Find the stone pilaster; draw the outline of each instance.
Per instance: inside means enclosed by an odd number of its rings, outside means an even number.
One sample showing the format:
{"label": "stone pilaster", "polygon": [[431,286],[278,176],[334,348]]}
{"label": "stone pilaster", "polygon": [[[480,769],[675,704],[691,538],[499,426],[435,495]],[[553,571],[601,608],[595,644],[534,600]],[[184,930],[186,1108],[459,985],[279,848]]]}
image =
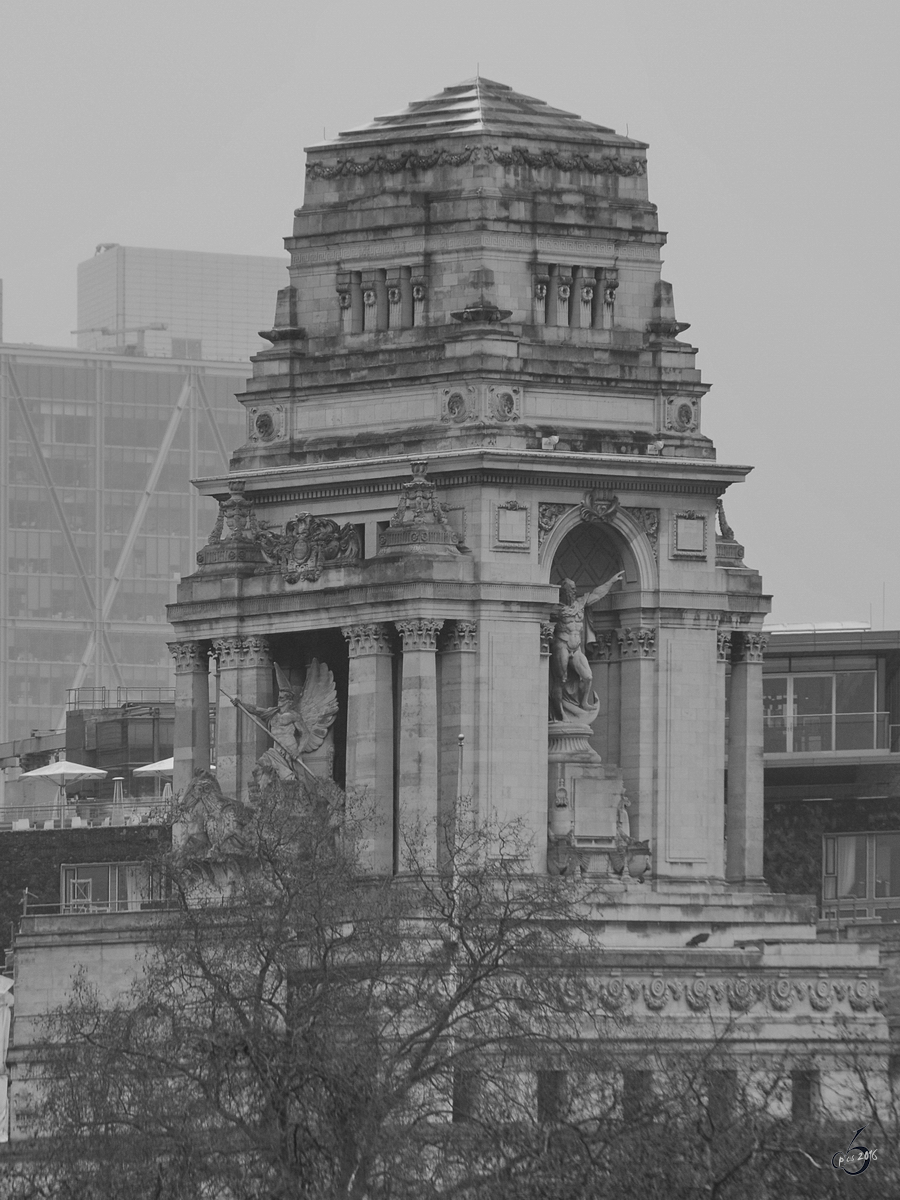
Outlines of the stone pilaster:
{"label": "stone pilaster", "polygon": [[392,672],[392,650],[386,627],[377,623],[358,623],[341,629],[348,643],[349,663],[347,730],[347,791],[360,799],[366,844],[360,848],[362,862],[366,869],[378,874],[391,873],[394,863],[394,816],[393,812],[394,746]]}
{"label": "stone pilaster", "polygon": [[235,697],[246,703],[263,709],[273,704],[272,662],[266,637],[255,636],[232,636],[213,641],[213,649],[218,661],[220,694],[217,717],[217,777],[224,794],[239,797],[244,796],[257,760],[269,745],[270,740],[264,731],[247,714],[232,704],[230,697]]}
{"label": "stone pilaster", "polygon": [[475,790],[477,743],[476,697],[476,673],[478,642],[478,624],[472,621],[458,620],[447,624],[439,663],[441,703],[440,722],[440,796],[438,808],[439,826],[439,850],[445,842],[446,833],[454,819],[458,790],[459,736],[463,734],[463,774],[461,784],[461,796],[471,802],[474,811],[478,805]]}
{"label": "stone pilaster", "polygon": [[761,884],[763,877],[763,728],[762,663],[767,638],[759,633],[743,633],[732,636],[732,663],[728,749],[728,771],[726,825],[727,846],[726,875],[729,881]]}
{"label": "stone pilaster", "polygon": [[210,760],[209,681],[208,643],[200,641],[180,640],[168,644],[175,666],[174,764],[173,789],[176,794],[183,793],[191,781],[195,768],[209,769]]}
{"label": "stone pilaster", "polygon": [[436,864],[438,801],[438,726],[436,672],[436,638],[444,622],[428,618],[416,618],[395,622],[403,644],[401,697],[400,704],[398,808],[399,870],[404,869],[405,837],[413,841],[422,865],[428,867]]}

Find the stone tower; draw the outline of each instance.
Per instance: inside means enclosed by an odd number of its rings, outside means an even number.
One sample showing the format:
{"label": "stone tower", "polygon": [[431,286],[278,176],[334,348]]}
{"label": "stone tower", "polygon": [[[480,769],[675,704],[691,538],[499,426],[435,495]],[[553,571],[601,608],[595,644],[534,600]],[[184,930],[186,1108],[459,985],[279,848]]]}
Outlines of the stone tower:
{"label": "stone tower", "polygon": [[[758,886],[762,876],[761,625],[769,604],[722,516],[721,495],[749,469],[720,463],[702,428],[704,385],[660,269],[664,237],[648,195],[646,145],[485,79],[475,79],[308,151],[305,204],[294,213],[290,275],[246,392],[247,434],[226,477],[199,481],[200,490],[220,500],[221,518],[173,607],[179,712],[176,789],[209,760],[207,655],[216,658],[218,775],[226,791],[243,788],[267,743],[264,728],[225,697],[262,709],[275,704],[273,661],[300,686],[313,660],[332,671],[338,713],[312,764],[376,803],[370,862],[374,871],[396,871],[405,820],[436,827],[452,810],[459,786],[457,741],[464,734],[461,788],[485,818],[522,820],[533,838],[533,869],[646,875],[675,888]],[[584,598],[621,571],[621,580],[584,610]],[[726,674],[730,663],[730,720],[726,729]],[[726,741],[728,756],[727,855],[725,789]]]}
{"label": "stone tower", "polygon": [[331,776],[375,809],[364,851],[370,871],[403,873],[405,835],[423,831],[432,863],[461,794],[487,822],[517,820],[531,840],[526,871],[589,876],[604,950],[598,1002],[607,1013],[635,1015],[645,1036],[703,1041],[735,1026],[746,1053],[823,1055],[853,1044],[877,1059],[887,1047],[877,946],[818,939],[813,898],[772,895],[762,880],[762,622],[769,603],[723,515],[722,496],[749,468],[719,463],[701,424],[705,391],[659,267],[663,235],[647,193],[646,145],[479,78],[308,151],[306,202],[294,215],[290,276],[245,395],[247,435],[226,476],[198,482],[220,505],[220,517],[169,615],[176,629],[176,788],[214,757],[225,793],[241,793],[260,759],[267,770]]}

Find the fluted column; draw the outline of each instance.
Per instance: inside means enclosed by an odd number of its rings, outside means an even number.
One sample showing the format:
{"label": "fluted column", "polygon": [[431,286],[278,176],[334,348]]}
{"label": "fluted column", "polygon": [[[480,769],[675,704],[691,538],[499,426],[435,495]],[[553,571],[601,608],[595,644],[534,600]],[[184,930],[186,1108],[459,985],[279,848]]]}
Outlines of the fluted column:
{"label": "fluted column", "polygon": [[767,638],[757,632],[732,635],[732,663],[728,749],[728,770],[726,830],[727,837],[726,876],[732,882],[762,883],[763,877],[763,728],[762,663]]}
{"label": "fluted column", "polygon": [[202,768],[208,769],[210,762],[209,683],[208,642],[183,640],[168,643],[175,665],[174,759],[173,788],[176,794],[183,793],[191,781],[195,769]]}
{"label": "fluted column", "polygon": [[414,842],[418,861],[426,868],[436,864],[438,801],[438,735],[436,673],[436,638],[443,624],[441,620],[418,618],[395,623],[403,644],[399,745],[398,834],[399,870],[404,871],[406,852],[405,838]]}
{"label": "fluted column", "polygon": [[[447,846],[446,834],[455,818],[456,802],[459,788],[464,799],[476,809],[478,798],[475,794],[476,760],[476,668],[478,644],[478,627],[476,621],[448,621],[439,660],[441,705],[440,710],[440,796],[438,808],[439,835],[438,839],[439,857],[442,846]],[[463,776],[461,782],[458,777],[460,735],[464,736],[463,751]]]}
{"label": "fluted column", "polygon": [[387,874],[393,870],[394,846],[393,781],[394,769],[393,697],[392,684],[392,650],[386,626],[375,623],[360,623],[341,629],[348,643],[349,670],[347,725],[347,792],[360,799],[366,844],[359,849],[363,867],[377,874]]}
{"label": "fluted column", "polygon": [[225,697],[235,697],[247,704],[262,708],[270,706],[273,700],[272,665],[267,638],[255,636],[232,636],[213,641],[213,648],[218,660],[220,697],[217,715],[217,777],[224,794],[243,798],[258,758],[269,746],[270,740],[264,730]]}

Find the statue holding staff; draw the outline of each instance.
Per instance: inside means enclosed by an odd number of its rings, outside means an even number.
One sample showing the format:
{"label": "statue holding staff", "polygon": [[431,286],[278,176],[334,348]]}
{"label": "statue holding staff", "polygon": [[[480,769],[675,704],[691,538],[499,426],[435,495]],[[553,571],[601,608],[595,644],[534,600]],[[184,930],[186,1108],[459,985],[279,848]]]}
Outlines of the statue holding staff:
{"label": "statue holding staff", "polygon": [[328,666],[314,658],[308,666],[302,689],[295,689],[280,666],[274,665],[279,688],[275,706],[261,708],[232,697],[231,702],[242,709],[258,724],[263,725],[275,744],[258,758],[258,767],[284,780],[302,778],[300,770],[310,773],[301,757],[318,749],[323,743],[338,712],[337,692],[333,675]]}

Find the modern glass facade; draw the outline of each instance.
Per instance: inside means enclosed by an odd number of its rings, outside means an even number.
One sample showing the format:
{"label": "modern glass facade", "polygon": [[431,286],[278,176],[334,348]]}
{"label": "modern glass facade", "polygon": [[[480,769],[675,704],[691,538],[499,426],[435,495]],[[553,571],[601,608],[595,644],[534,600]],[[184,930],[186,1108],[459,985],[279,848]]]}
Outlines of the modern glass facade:
{"label": "modern glass facade", "polygon": [[134,357],[25,346],[0,345],[0,573],[0,741],[63,725],[67,690],[74,687],[167,687],[173,684],[164,606],[174,597],[175,579],[194,570],[196,553],[215,521],[215,505],[194,492],[190,479],[222,470],[232,449],[245,441],[245,414],[234,394],[244,390],[248,364]]}
{"label": "modern glass facade", "polygon": [[244,361],[267,346],[257,333],[272,326],[277,290],[288,285],[287,257],[277,258],[109,245],[98,247],[94,257],[78,265],[78,348],[141,355],[223,361]]}

